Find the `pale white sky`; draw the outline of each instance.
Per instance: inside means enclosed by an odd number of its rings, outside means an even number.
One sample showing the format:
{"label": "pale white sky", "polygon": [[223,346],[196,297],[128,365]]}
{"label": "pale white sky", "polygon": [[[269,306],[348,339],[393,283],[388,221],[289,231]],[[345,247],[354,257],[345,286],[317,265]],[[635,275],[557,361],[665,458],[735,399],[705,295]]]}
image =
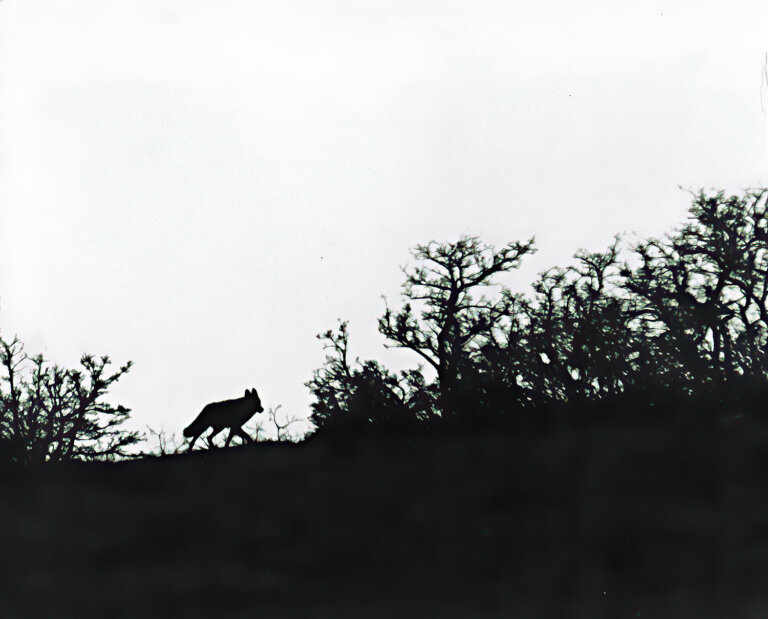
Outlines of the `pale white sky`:
{"label": "pale white sky", "polygon": [[617,231],[660,234],[681,222],[691,199],[677,187],[736,190],[768,183],[766,115],[768,88],[760,79],[768,49],[768,5],[750,2],[607,2],[357,1],[3,0],[0,4],[0,328],[6,337],[18,334],[32,351],[73,367],[84,350],[136,365],[112,392],[112,400],[133,408],[133,427],[154,426],[178,432],[209,401],[239,396],[246,387],[257,386],[265,405],[303,416],[311,399],[303,384],[325,356],[313,335],[334,326],[337,317],[350,319],[353,353],[398,367],[418,361],[406,352],[384,351],[375,326],[386,296],[396,304],[409,246],[474,233],[497,245],[536,234],[539,251],[509,283],[524,290],[538,271],[567,262],[577,248],[602,249]]}

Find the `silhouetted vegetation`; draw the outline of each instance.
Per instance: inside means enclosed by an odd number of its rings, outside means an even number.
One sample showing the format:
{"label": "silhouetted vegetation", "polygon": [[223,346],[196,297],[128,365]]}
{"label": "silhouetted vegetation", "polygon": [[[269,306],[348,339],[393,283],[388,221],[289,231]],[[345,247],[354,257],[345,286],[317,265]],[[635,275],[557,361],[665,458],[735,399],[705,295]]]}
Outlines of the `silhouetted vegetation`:
{"label": "silhouetted vegetation", "polygon": [[97,357],[86,355],[81,356],[81,369],[67,369],[55,364],[51,364],[40,354],[29,357],[17,336],[8,342],[0,336],[0,364],[4,373],[0,378],[0,460],[25,464],[69,460],[119,459],[128,455],[128,448],[143,439],[140,433],[126,430],[119,427],[129,418],[130,410],[121,405],[113,406],[103,400],[109,388],[131,368],[131,361],[112,372],[109,371],[110,360],[108,356]]}
{"label": "silhouetted vegetation", "polygon": [[348,352],[348,330],[346,322],[341,322],[336,331],[330,330],[318,336],[329,353],[322,368],[316,371],[311,381],[306,384],[317,399],[313,404],[313,421],[320,427],[342,427],[362,429],[368,426],[409,427],[418,422],[426,422],[435,418],[437,394],[433,385],[427,385],[420,370],[408,371],[395,375],[374,361],[351,361]]}
{"label": "silhouetted vegetation", "polygon": [[[546,425],[558,417],[568,425],[605,415],[670,414],[674,411],[737,413],[764,409],[768,390],[768,239],[767,190],[761,189],[736,196],[696,194],[686,224],[664,237],[646,239],[629,248],[629,256],[623,256],[620,235],[602,252],[577,251],[572,266],[551,268],[534,281],[532,298],[494,284],[494,275],[517,268],[524,257],[534,251],[533,240],[511,243],[498,251],[474,237],[461,237],[457,242],[420,245],[412,252],[417,265],[405,269],[404,305],[396,310],[387,306],[378,326],[388,345],[412,350],[425,365],[396,375],[374,361],[349,360],[347,323],[319,336],[330,353],[307,385],[314,397],[313,418],[318,427],[394,427],[489,424],[497,426]],[[424,367],[431,368],[434,379],[428,380]]]}

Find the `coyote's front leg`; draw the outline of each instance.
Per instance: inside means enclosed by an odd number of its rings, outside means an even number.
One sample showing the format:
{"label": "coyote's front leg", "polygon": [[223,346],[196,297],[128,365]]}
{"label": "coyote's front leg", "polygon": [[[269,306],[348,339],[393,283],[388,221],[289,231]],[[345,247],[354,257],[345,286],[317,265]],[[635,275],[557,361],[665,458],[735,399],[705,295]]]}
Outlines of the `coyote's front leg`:
{"label": "coyote's front leg", "polygon": [[215,448],[215,444],[213,442],[213,438],[218,434],[225,428],[221,427],[213,427],[212,429],[213,431],[208,435],[207,439],[210,450],[211,449]]}

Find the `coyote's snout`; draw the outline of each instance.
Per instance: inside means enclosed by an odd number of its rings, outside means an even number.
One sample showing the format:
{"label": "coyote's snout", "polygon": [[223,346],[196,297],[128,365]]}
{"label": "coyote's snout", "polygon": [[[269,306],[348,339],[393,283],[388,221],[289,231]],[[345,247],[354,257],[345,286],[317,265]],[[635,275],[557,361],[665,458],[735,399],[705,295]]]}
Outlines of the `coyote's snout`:
{"label": "coyote's snout", "polygon": [[263,408],[259,397],[255,389],[245,390],[245,395],[240,398],[211,403],[205,406],[201,412],[189,426],[183,430],[184,437],[191,438],[189,451],[202,433],[210,426],[213,431],[208,437],[209,446],[213,446],[212,440],[214,436],[226,428],[230,428],[230,432],[225,444],[227,447],[235,434],[250,442],[254,441],[242,428],[243,424],[247,422],[254,414],[263,412]]}

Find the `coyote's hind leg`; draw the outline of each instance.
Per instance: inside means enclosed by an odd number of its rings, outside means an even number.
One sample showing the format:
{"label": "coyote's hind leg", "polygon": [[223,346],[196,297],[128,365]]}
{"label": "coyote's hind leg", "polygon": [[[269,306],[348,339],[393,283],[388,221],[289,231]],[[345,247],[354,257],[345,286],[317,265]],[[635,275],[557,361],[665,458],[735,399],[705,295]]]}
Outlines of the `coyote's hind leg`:
{"label": "coyote's hind leg", "polygon": [[239,427],[234,433],[241,437],[247,442],[250,443],[254,442],[254,440],[248,433],[244,431],[242,427]]}

